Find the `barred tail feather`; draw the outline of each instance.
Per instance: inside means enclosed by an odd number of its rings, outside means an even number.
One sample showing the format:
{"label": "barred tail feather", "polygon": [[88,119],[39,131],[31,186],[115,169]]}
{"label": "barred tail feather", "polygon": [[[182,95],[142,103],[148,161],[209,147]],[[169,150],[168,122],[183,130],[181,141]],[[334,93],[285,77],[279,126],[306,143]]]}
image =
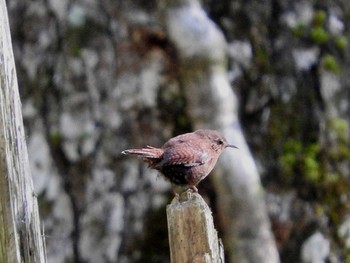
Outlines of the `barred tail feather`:
{"label": "barred tail feather", "polygon": [[122,153],[127,155],[131,155],[143,158],[152,158],[150,159],[156,158],[160,158],[164,152],[164,150],[162,149],[149,146],[147,146],[147,148],[134,149],[130,149],[122,151]]}

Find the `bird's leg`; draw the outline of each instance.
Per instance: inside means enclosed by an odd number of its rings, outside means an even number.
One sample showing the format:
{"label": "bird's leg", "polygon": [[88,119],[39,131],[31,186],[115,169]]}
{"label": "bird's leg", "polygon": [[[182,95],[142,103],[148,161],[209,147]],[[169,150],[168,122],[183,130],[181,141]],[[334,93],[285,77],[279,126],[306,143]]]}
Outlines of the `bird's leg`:
{"label": "bird's leg", "polygon": [[194,193],[198,193],[198,190],[196,186],[195,185],[191,185],[188,189],[188,190],[192,190]]}
{"label": "bird's leg", "polygon": [[179,185],[173,184],[172,190],[175,195],[175,197],[178,201],[183,202],[192,199],[194,193],[198,193],[198,190],[196,186],[194,185]]}
{"label": "bird's leg", "polygon": [[184,201],[191,200],[193,196],[193,194],[198,193],[198,190],[196,186],[192,185],[190,186],[184,191],[180,194],[181,201]]}

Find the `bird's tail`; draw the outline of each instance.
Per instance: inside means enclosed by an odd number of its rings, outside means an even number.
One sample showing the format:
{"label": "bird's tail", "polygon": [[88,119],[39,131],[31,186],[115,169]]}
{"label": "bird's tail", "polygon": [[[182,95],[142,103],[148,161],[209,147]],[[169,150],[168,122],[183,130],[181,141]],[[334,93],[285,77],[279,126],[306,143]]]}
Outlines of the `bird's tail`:
{"label": "bird's tail", "polygon": [[137,156],[137,157],[155,159],[159,158],[163,155],[164,151],[164,150],[160,148],[156,148],[151,146],[147,146],[146,148],[134,149],[130,149],[122,151],[123,154]]}

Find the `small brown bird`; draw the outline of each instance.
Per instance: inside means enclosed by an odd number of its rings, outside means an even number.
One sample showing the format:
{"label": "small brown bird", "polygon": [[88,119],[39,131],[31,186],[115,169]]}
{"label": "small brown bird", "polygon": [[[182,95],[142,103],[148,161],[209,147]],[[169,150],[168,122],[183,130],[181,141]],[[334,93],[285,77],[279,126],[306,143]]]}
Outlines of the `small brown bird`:
{"label": "small brown bird", "polygon": [[194,132],[180,135],[170,139],[160,148],[149,146],[139,149],[131,149],[121,152],[124,154],[137,156],[142,158],[150,167],[159,171],[174,185],[184,187],[186,190],[191,188],[194,192],[198,192],[196,185],[202,180],[211,172],[215,165],[219,156],[226,147],[238,148],[236,146],[228,144],[227,140],[216,130],[201,129]]}

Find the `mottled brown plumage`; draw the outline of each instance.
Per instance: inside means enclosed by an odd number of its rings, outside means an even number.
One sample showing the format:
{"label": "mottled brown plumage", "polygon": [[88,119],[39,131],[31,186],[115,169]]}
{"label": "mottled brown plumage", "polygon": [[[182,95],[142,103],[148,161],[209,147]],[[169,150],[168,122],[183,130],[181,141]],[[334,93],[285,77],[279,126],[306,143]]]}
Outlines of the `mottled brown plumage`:
{"label": "mottled brown plumage", "polygon": [[152,168],[158,170],[175,185],[183,186],[197,192],[196,185],[210,173],[214,167],[221,152],[227,147],[238,148],[227,143],[227,141],[218,131],[203,129],[194,132],[180,135],[170,139],[160,148],[149,146],[139,149],[131,149],[121,152],[124,154],[140,157]]}

